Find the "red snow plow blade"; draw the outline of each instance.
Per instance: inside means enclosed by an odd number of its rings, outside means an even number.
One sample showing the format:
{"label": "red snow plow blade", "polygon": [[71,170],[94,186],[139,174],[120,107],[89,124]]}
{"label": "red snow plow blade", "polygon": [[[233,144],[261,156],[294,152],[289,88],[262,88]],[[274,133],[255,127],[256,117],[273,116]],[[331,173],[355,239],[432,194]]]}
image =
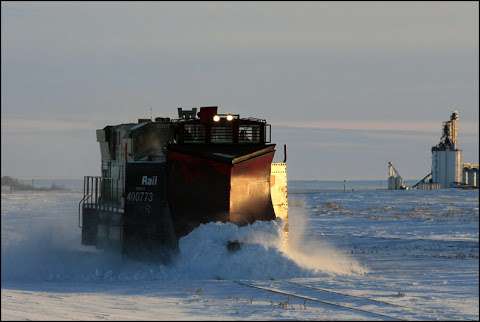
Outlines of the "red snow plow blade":
{"label": "red snow plow blade", "polygon": [[208,147],[196,145],[169,146],[167,155],[168,173],[168,199],[172,213],[176,236],[182,236],[188,233],[200,224],[214,221],[231,222],[241,225],[248,224],[258,220],[270,220],[275,219],[275,215],[270,194],[270,174],[275,144],[254,147],[250,146],[230,146]]}

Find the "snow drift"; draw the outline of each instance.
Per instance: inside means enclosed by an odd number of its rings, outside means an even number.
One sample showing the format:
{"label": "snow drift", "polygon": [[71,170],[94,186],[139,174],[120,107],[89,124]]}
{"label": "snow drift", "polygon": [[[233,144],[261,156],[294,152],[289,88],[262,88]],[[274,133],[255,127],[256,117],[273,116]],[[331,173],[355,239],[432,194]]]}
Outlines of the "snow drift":
{"label": "snow drift", "polygon": [[[61,208],[52,202],[38,209],[38,216],[26,215],[19,207],[14,215],[9,210],[2,214],[2,260],[2,281],[47,281],[51,280],[86,281],[99,280],[108,281],[119,280],[123,281],[153,279],[270,279],[317,276],[323,273],[346,274],[361,273],[365,271],[359,264],[325,244],[306,241],[303,232],[307,216],[299,209],[290,215],[288,239],[284,233],[281,221],[259,222],[241,227],[228,223],[211,223],[202,225],[183,238],[179,242],[180,253],[171,264],[166,265],[138,262],[123,258],[118,254],[80,245],[80,231],[76,224],[74,215],[59,210],[69,209],[60,198]],[[226,243],[235,239],[242,243],[240,250],[233,252],[227,250]]]}

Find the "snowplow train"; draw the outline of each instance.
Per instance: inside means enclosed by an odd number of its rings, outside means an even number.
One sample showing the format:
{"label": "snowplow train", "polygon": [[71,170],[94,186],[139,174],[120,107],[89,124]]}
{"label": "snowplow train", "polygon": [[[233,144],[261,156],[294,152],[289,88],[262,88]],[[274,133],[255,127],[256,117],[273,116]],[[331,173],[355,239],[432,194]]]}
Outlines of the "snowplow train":
{"label": "snowplow train", "polygon": [[271,126],[265,120],[254,118],[242,118],[237,114],[219,114],[217,105],[187,110],[178,107],[178,118],[174,119],[159,117],[153,119],[139,119],[137,123],[110,125],[98,130],[96,134],[101,153],[101,176],[84,176],[84,195],[79,204],[79,225],[82,230],[82,244],[94,246],[101,249],[114,249],[129,257],[140,259],[167,261],[178,251],[178,240],[203,223],[215,221],[230,222],[240,225],[250,224],[257,220],[273,220],[280,217],[286,226],[288,211],[286,159],[286,146],[283,162],[273,162],[276,147],[271,142]]}

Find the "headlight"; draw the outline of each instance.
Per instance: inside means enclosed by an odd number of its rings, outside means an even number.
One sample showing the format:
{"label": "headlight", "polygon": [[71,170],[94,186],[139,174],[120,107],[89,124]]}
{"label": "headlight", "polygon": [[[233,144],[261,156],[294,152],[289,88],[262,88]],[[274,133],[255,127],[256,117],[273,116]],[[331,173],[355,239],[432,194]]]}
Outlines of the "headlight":
{"label": "headlight", "polygon": [[220,121],[220,116],[216,115],[213,117],[213,121],[217,122]]}
{"label": "headlight", "polygon": [[226,117],[228,121],[232,121],[233,120],[233,116],[231,115],[227,115],[227,117]]}

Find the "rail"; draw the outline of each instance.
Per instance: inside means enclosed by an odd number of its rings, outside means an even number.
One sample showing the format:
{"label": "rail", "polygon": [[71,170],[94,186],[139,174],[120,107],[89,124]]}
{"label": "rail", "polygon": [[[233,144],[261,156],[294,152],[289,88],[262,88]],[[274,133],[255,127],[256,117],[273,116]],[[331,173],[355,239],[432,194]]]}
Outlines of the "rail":
{"label": "rail", "polygon": [[304,301],[304,303],[307,301],[314,302],[325,305],[345,310],[352,311],[377,317],[382,319],[403,321],[403,319],[386,314],[374,311],[363,309],[360,307],[356,307],[348,305],[344,305],[340,302],[329,300],[325,300],[319,297],[315,296],[301,294],[288,290],[284,290],[280,288],[267,286],[249,282],[234,280],[233,282],[239,285],[264,291],[286,296],[300,299]]}
{"label": "rail", "polygon": [[84,176],[84,186],[83,197],[80,201],[78,207],[78,224],[80,228],[82,227],[81,214],[81,209],[85,208],[108,211],[115,212],[121,212],[123,209],[121,205],[123,188],[120,181],[121,180],[96,176]]}
{"label": "rail", "polygon": [[82,206],[85,200],[88,196],[89,195],[84,195],[82,199],[80,201],[78,207],[78,227],[81,228],[82,228],[81,217],[81,212]]}
{"label": "rail", "polygon": [[271,143],[271,125],[264,122],[259,121],[255,124],[240,121],[238,124],[222,123],[216,124],[212,124],[208,126],[198,123],[188,123],[181,125],[178,133],[177,140],[180,143],[195,143],[200,144],[204,143],[221,144],[248,144]]}

